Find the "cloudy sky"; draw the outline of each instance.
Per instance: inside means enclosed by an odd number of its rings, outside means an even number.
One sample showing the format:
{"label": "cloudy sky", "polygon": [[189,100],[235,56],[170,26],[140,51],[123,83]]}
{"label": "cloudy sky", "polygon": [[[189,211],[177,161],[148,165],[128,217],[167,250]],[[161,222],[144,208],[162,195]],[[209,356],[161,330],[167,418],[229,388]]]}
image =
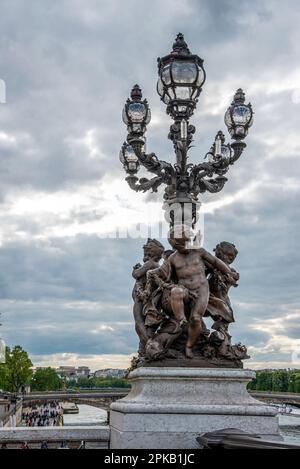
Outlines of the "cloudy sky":
{"label": "cloudy sky", "polygon": [[[220,240],[234,241],[240,252],[235,266],[241,273],[240,287],[231,293],[237,321],[232,330],[234,340],[248,344],[252,358],[246,366],[300,366],[300,207],[300,51],[300,2],[296,0],[152,0],[150,9],[148,0],[0,0],[0,78],[6,82],[7,102],[0,105],[0,309],[3,313],[1,334],[9,346],[19,344],[29,352],[34,363],[41,365],[86,364],[95,369],[106,367],[126,367],[137,346],[132,316],[131,266],[141,259],[144,240],[137,236],[136,223],[156,225],[161,217],[161,191],[155,196],[136,194],[127,187],[117,155],[126,134],[121,118],[121,110],[133,84],[139,83],[150,104],[153,117],[148,129],[148,149],[163,159],[173,161],[172,144],[166,139],[170,122],[156,92],[157,57],[169,53],[176,33],[183,32],[191,50],[204,58],[207,79],[192,122],[197,128],[190,161],[201,161],[218,130],[225,130],[223,117],[236,89],[242,86],[255,111],[255,121],[247,141],[248,147],[240,161],[231,169],[228,183],[220,194],[203,197],[205,247],[211,251]],[[131,237],[114,238],[117,227],[124,233],[127,227]]]}

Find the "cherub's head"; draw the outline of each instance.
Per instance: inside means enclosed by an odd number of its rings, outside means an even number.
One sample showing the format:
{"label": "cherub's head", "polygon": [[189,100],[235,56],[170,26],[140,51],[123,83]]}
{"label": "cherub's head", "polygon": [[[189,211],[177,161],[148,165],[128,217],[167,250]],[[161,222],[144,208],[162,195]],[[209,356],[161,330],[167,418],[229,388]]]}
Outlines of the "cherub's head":
{"label": "cherub's head", "polygon": [[189,249],[188,244],[190,243],[192,235],[190,229],[185,225],[176,225],[175,227],[171,228],[171,229],[168,234],[168,240],[173,249],[183,253]]}
{"label": "cherub's head", "polygon": [[161,259],[164,252],[164,247],[160,242],[155,239],[152,239],[148,238],[147,243],[143,246],[144,252],[144,262],[145,262],[151,258],[158,262]]}
{"label": "cherub's head", "polygon": [[219,243],[214,250],[215,251],[215,255],[224,262],[229,265],[234,261],[238,253],[238,251],[235,246],[234,244],[224,241],[220,243]]}

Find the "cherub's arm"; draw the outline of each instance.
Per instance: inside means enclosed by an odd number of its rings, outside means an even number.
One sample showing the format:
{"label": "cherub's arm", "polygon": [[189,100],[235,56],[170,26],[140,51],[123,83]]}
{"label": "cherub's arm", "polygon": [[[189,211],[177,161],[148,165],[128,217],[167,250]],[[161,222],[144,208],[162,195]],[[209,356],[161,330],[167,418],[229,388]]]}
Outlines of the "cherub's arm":
{"label": "cherub's arm", "polygon": [[145,276],[148,270],[153,269],[154,269],[157,267],[157,263],[156,262],[152,260],[147,260],[141,267],[135,268],[133,269],[132,276],[137,280]]}
{"label": "cherub's arm", "polygon": [[221,260],[215,256],[212,255],[204,249],[201,249],[200,252],[201,252],[201,256],[206,263],[207,263],[214,268],[215,268],[224,274],[226,274],[233,278],[235,280],[239,279],[238,278],[238,274],[237,272],[233,272],[229,266],[228,266]]}
{"label": "cherub's arm", "polygon": [[168,260],[165,260],[161,266],[155,269],[149,270],[147,273],[147,279],[154,282],[157,286],[161,287],[169,280],[170,274],[170,265]]}

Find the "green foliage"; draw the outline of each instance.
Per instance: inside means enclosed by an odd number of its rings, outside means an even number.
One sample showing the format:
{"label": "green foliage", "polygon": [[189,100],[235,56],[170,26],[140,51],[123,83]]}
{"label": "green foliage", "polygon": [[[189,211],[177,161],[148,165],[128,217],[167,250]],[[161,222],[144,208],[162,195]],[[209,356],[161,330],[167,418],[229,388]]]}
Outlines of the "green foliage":
{"label": "green foliage", "polygon": [[6,347],[6,353],[5,355],[6,361],[4,364],[0,364],[0,389],[12,392],[17,392],[20,390],[21,386],[29,383],[32,375],[32,371],[31,369],[33,365],[27,353],[23,350],[21,346],[15,346],[12,350],[8,347]]}
{"label": "green foliage", "polygon": [[247,389],[250,390],[256,390],[257,388],[257,377],[255,377],[255,378],[251,380],[248,384]]}
{"label": "green foliage", "polygon": [[289,381],[288,371],[286,370],[279,370],[273,372],[272,381],[272,391],[281,392],[286,392],[288,391]]}
{"label": "green foliage", "polygon": [[125,379],[121,378],[103,377],[94,377],[90,378],[84,377],[80,377],[77,382],[74,380],[70,380],[68,383],[68,387],[73,389],[78,388],[90,388],[88,389],[97,388],[126,388],[130,387],[129,382]]}
{"label": "green foliage", "polygon": [[8,382],[7,384],[8,378],[8,370],[6,364],[0,364],[0,389],[3,390],[8,391]]}
{"label": "green foliage", "polygon": [[288,391],[291,392],[300,393],[300,370],[295,370],[290,372],[289,376]]}
{"label": "green foliage", "polygon": [[83,377],[79,377],[76,384],[79,388],[82,387],[87,387],[87,388],[91,387],[90,385],[90,381],[88,377],[87,377],[81,376]]}
{"label": "green foliage", "polygon": [[256,389],[260,391],[267,391],[272,389],[272,372],[268,371],[262,371],[257,374],[257,387]]}
{"label": "green foliage", "polygon": [[30,385],[32,390],[43,391],[54,391],[62,389],[64,383],[62,379],[61,379],[53,368],[47,367],[49,368],[38,369],[34,374],[31,381]]}
{"label": "green foliage", "polygon": [[249,383],[247,389],[250,390],[264,391],[285,392],[291,392],[300,393],[300,370],[287,370],[283,369],[281,370],[264,370],[256,372],[256,378]]}

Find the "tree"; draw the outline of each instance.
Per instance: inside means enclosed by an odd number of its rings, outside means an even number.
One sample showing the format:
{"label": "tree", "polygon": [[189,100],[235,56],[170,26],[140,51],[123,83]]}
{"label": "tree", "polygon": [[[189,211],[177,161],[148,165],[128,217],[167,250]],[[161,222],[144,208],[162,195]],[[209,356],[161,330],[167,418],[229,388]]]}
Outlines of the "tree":
{"label": "tree", "polygon": [[77,385],[78,387],[89,388],[91,387],[90,381],[88,377],[82,376],[78,378]]}
{"label": "tree", "polygon": [[299,393],[300,393],[300,373],[298,373],[295,375],[294,386],[294,392]]}
{"label": "tree", "polygon": [[61,389],[63,386],[63,381],[58,375],[54,369],[50,367],[36,370],[31,380],[31,386],[32,390],[43,391],[53,391]]}
{"label": "tree", "polygon": [[257,378],[256,376],[257,382],[256,389],[259,391],[271,391],[272,389],[272,372],[270,371],[258,371],[257,374]]}
{"label": "tree", "polygon": [[248,383],[247,388],[249,391],[252,390],[256,390],[257,388],[257,379],[256,377],[254,378]]}
{"label": "tree", "polygon": [[21,386],[28,384],[32,375],[32,371],[31,369],[33,365],[29,357],[27,352],[23,350],[21,346],[15,346],[12,350],[7,346],[5,355],[6,361],[5,363],[0,365],[0,388],[9,391],[14,392],[18,392]]}
{"label": "tree", "polygon": [[298,370],[290,370],[288,374],[289,381],[288,384],[288,391],[290,392],[294,392],[299,393],[300,391],[300,371]]}
{"label": "tree", "polygon": [[7,375],[7,367],[5,363],[1,363],[0,366],[0,389],[3,390],[7,390],[8,392]]}
{"label": "tree", "polygon": [[289,379],[287,370],[276,370],[278,371],[274,371],[272,378],[272,389],[273,391],[282,392],[287,392],[289,387]]}

